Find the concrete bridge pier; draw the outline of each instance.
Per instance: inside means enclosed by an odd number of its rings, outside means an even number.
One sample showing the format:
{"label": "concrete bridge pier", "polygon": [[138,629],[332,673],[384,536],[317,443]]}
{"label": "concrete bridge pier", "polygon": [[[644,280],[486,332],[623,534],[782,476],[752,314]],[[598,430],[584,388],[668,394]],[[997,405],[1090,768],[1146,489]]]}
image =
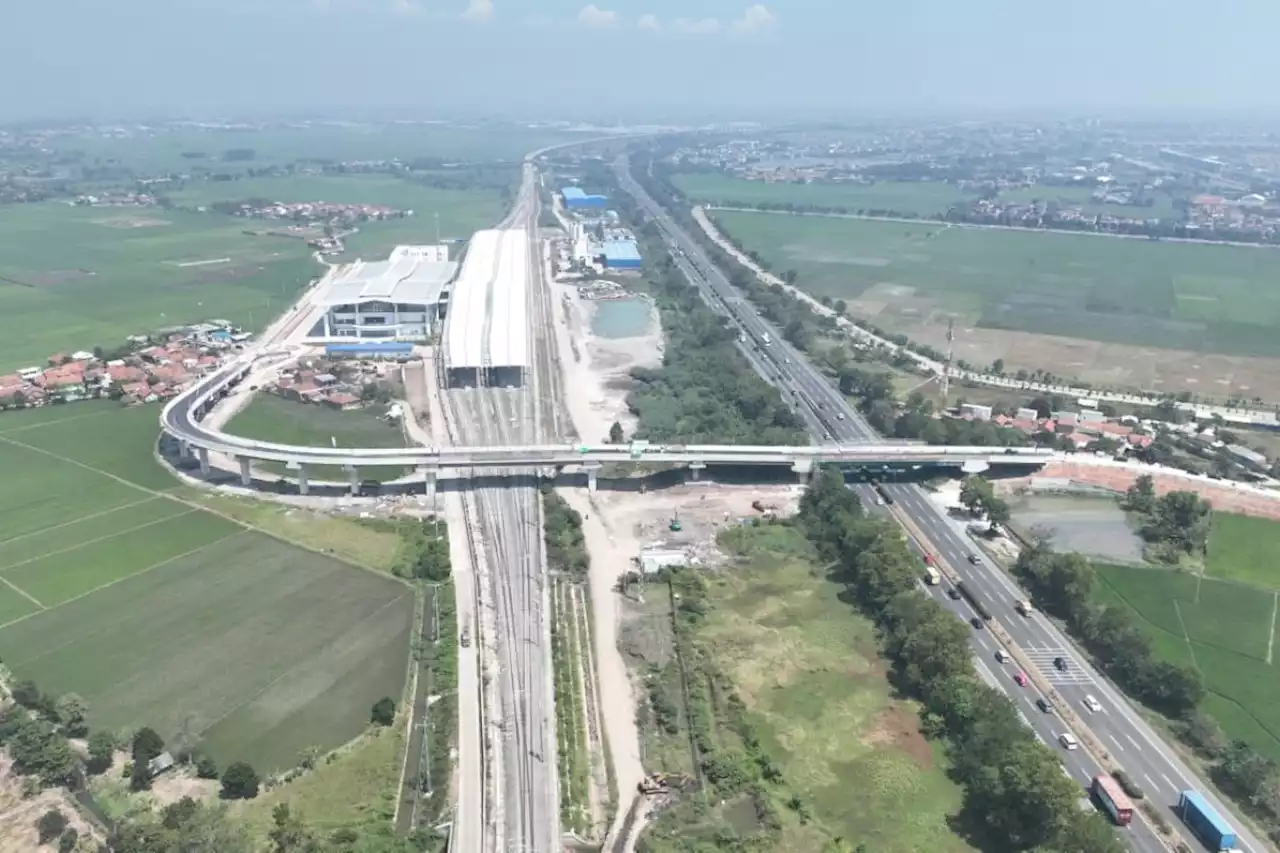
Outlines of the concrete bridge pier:
{"label": "concrete bridge pier", "polygon": [[191,447],[189,443],[186,439],[179,439],[179,458],[185,460],[191,456]]}
{"label": "concrete bridge pier", "polygon": [[689,469],[691,473],[691,479],[696,482],[700,480],[701,473],[707,466],[705,462],[695,461],[688,464]]}
{"label": "concrete bridge pier", "polygon": [[424,476],[425,494],[429,505],[434,509],[437,504],[437,498],[439,471],[438,466],[422,466],[417,471]]}
{"label": "concrete bridge pier", "polygon": [[350,493],[353,496],[358,496],[360,489],[360,478],[359,467],[352,465],[345,466],[348,473]]}
{"label": "concrete bridge pier", "polygon": [[248,487],[252,485],[251,459],[247,456],[243,456],[238,459],[240,470],[240,479],[243,486]]}
{"label": "concrete bridge pier", "polygon": [[791,470],[795,473],[800,484],[806,486],[808,485],[813,465],[811,460],[803,459],[805,460],[794,460]]}
{"label": "concrete bridge pier", "polygon": [[198,456],[200,469],[202,476],[208,476],[210,473],[210,468],[209,453],[208,449],[203,447],[198,449]]}
{"label": "concrete bridge pier", "polygon": [[598,487],[598,473],[602,466],[600,463],[586,463],[584,466],[588,479],[588,489],[590,493],[596,492]]}
{"label": "concrete bridge pier", "polygon": [[297,480],[300,494],[305,496],[309,494],[309,486],[308,473],[305,465],[298,462],[297,473]]}

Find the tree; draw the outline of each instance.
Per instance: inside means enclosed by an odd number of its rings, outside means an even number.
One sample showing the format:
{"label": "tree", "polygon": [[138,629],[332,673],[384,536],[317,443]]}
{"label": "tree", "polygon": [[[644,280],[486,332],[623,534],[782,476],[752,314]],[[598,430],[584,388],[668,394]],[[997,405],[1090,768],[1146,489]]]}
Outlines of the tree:
{"label": "tree", "polygon": [[388,726],[393,723],[395,715],[395,702],[389,697],[383,697],[372,706],[371,713],[371,722],[377,725],[384,726]]}
{"label": "tree", "polygon": [[37,820],[35,825],[38,833],[39,843],[43,845],[48,843],[62,834],[69,824],[67,817],[58,808],[51,808],[42,814]]}
{"label": "tree", "polygon": [[164,742],[157,732],[148,727],[142,727],[135,732],[132,741],[131,758],[134,763],[145,765],[164,751]]}
{"label": "tree", "polygon": [[76,693],[65,693],[56,700],[55,707],[56,713],[66,735],[73,738],[81,738],[88,734],[87,716],[88,712],[88,703]]}
{"label": "tree", "polygon": [[89,737],[88,744],[89,759],[87,765],[88,772],[95,775],[103,773],[113,764],[116,742],[114,737],[109,731],[103,730],[94,731]]}
{"label": "tree", "polygon": [[986,479],[976,475],[970,475],[962,479],[959,499],[961,504],[973,515],[980,515],[994,495],[991,485]]}
{"label": "tree", "polygon": [[130,789],[135,792],[139,791],[150,790],[153,777],[148,762],[138,761],[134,761],[131,765],[129,774],[130,784]]}
{"label": "tree", "polygon": [[35,682],[29,679],[24,679],[14,686],[11,693],[13,699],[17,704],[29,709],[39,710],[43,702],[43,695]]}
{"label": "tree", "polygon": [[255,770],[249,764],[242,762],[232,763],[224,772],[221,781],[221,796],[225,799],[251,799],[257,796],[260,782]]}
{"label": "tree", "polygon": [[1011,519],[1011,513],[1008,504],[1005,500],[998,498],[992,498],[986,508],[987,517],[991,530],[995,531],[1000,525],[1005,524]]}
{"label": "tree", "polygon": [[79,838],[79,832],[73,827],[69,827],[63,831],[58,840],[58,847],[59,853],[72,853],[76,848]]}
{"label": "tree", "polygon": [[622,444],[625,440],[624,430],[619,421],[614,421],[610,428],[608,438],[610,444]]}
{"label": "tree", "polygon": [[216,762],[210,756],[201,754],[196,760],[196,771],[198,778],[205,779],[214,779],[218,778],[218,768]]}
{"label": "tree", "polygon": [[1139,476],[1126,492],[1122,505],[1128,511],[1144,514],[1150,514],[1154,509],[1156,497],[1152,475],[1144,474]]}

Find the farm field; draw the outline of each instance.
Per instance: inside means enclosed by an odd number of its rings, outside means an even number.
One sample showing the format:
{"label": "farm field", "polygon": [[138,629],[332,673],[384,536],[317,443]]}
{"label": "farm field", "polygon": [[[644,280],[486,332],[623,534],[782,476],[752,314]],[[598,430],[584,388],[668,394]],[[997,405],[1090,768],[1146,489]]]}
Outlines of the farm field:
{"label": "farm field", "polygon": [[53,352],[119,347],[127,336],[220,316],[252,330],[265,326],[318,271],[302,240],[244,235],[244,222],[230,217],[146,208],[91,208],[54,202],[0,207],[0,371],[42,363]]}
{"label": "farm field", "polygon": [[1280,252],[1250,247],[1143,241],[1110,237],[760,213],[718,211],[713,218],[746,248],[754,250],[777,271],[795,269],[800,286],[813,293],[847,301],[850,313],[938,348],[945,348],[948,320],[956,319],[956,356],[979,365],[1002,357],[1009,369],[1040,368],[1103,385],[1134,385],[1207,394],[1280,397],[1276,358],[1280,355],[1280,292],[1268,285],[1280,275]]}
{"label": "farm field", "polygon": [[109,403],[85,403],[0,414],[0,466],[7,474],[0,486],[0,656],[19,678],[31,677],[50,693],[78,692],[90,703],[90,724],[114,729],[150,724],[168,738],[200,743],[222,764],[243,758],[263,772],[292,765],[306,747],[332,748],[363,731],[370,705],[385,694],[397,699],[403,691],[413,613],[413,591],[401,583],[283,542],[171,497],[175,483],[151,457],[158,408],[121,409]]}
{"label": "farm field", "polygon": [[[422,185],[387,176],[296,175],[284,177],[248,178],[233,181],[197,182],[169,194],[174,203],[185,207],[206,206],[216,202],[259,198],[288,203],[318,201],[351,204],[373,204],[414,211],[415,216],[362,224],[358,233],[346,238],[347,256],[373,258],[384,255],[400,243],[435,243],[436,226],[435,215],[439,216],[440,233],[443,239],[467,239],[474,231],[491,226],[502,218],[505,205],[499,192],[493,188],[446,189]],[[248,227],[271,227],[281,223],[237,219]]]}
{"label": "farm field", "polygon": [[1020,203],[1057,201],[1063,206],[1080,208],[1088,214],[1107,214],[1148,219],[1153,218],[1173,220],[1182,218],[1174,206],[1172,197],[1162,194],[1154,195],[1152,206],[1136,205],[1122,205],[1100,202],[1092,200],[1093,188],[1087,187],[1038,186],[1012,188],[1002,191],[999,196],[1000,201]]}
{"label": "farm field", "polygon": [[[832,834],[861,841],[870,849],[892,853],[919,851],[967,851],[972,849],[949,829],[947,817],[960,809],[961,792],[946,776],[945,756],[919,733],[915,706],[893,698],[879,657],[874,627],[838,598],[839,587],[817,576],[807,542],[795,528],[779,527],[743,528],[725,534],[723,542],[733,553],[747,555],[728,572],[716,574],[710,586],[710,611],[702,634],[752,715],[767,753],[778,763],[786,780],[813,808],[815,820]],[[784,838],[778,849],[812,849],[797,838]]]}
{"label": "farm field", "polygon": [[879,182],[871,185],[828,183],[803,184],[789,183],[772,183],[734,178],[720,173],[685,173],[672,176],[673,183],[694,202],[735,206],[753,206],[758,204],[808,206],[851,213],[861,210],[894,211],[926,216],[944,213],[954,204],[972,198],[953,185],[937,182]]}
{"label": "farm field", "polygon": [[1267,519],[1216,511],[1213,515],[1206,562],[1207,573],[1213,576],[1270,589],[1280,589],[1280,524]]}
{"label": "farm field", "polygon": [[1209,694],[1204,703],[1204,709],[1216,718],[1229,738],[1244,740],[1274,759],[1280,760],[1280,682],[1277,678],[1275,646],[1277,592],[1209,577],[1202,578],[1165,569],[1124,567],[1096,563],[1102,583],[1096,595],[1101,601],[1120,604],[1132,612],[1149,635],[1155,652],[1163,659],[1192,666],[1200,671]]}
{"label": "farm field", "polygon": [[[339,411],[323,406],[290,401],[273,394],[260,393],[226,425],[226,431],[243,437],[269,442],[320,447],[406,447],[406,439],[399,424],[380,420],[372,410]],[[387,480],[403,476],[407,469],[392,466],[361,468],[362,479]],[[310,479],[346,482],[348,475],[343,468],[329,466],[316,466],[307,472]],[[257,464],[264,470],[285,475],[286,469],[283,464],[263,462]]]}
{"label": "farm field", "polygon": [[[517,161],[530,150],[591,135],[547,129],[524,128],[512,125],[459,127],[425,124],[401,124],[375,127],[346,124],[316,124],[309,127],[282,127],[259,130],[202,132],[198,130],[170,132],[128,138],[68,137],[59,142],[56,149],[66,152],[80,151],[91,161],[96,159],[147,175],[204,170],[235,174],[269,165],[283,165],[300,160],[327,161],[399,159],[409,162],[422,157],[450,162],[490,160]],[[224,152],[234,149],[250,149],[255,153],[251,160],[224,160]]]}

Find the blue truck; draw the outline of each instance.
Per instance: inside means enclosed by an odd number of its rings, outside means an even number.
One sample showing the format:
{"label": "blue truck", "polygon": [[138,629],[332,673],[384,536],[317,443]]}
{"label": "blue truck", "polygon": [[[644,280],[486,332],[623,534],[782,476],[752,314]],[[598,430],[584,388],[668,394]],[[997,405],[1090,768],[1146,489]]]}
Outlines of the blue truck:
{"label": "blue truck", "polygon": [[1177,810],[1180,817],[1199,839],[1213,851],[1228,851],[1236,849],[1237,837],[1234,830],[1205,799],[1199,792],[1188,790],[1181,792]]}

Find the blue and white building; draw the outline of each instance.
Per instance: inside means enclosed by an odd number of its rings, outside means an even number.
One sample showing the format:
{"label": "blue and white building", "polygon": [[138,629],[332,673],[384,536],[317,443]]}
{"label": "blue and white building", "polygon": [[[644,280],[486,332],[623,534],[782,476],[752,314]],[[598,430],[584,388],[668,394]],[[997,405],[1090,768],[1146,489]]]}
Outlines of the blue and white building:
{"label": "blue and white building", "polygon": [[578,187],[571,186],[562,188],[561,193],[566,209],[571,210],[604,210],[607,206],[608,200],[606,196],[595,194],[588,194]]}
{"label": "blue and white building", "polygon": [[613,239],[601,243],[601,255],[606,269],[623,270],[640,270],[642,261],[637,244],[634,240],[626,239]]}
{"label": "blue and white building", "polygon": [[426,340],[447,309],[447,286],[453,281],[459,264],[449,260],[448,245],[396,246],[387,260],[370,262],[358,260],[333,275],[324,283],[314,301],[324,311],[310,334],[310,338],[327,340],[340,339],[412,341]]}

